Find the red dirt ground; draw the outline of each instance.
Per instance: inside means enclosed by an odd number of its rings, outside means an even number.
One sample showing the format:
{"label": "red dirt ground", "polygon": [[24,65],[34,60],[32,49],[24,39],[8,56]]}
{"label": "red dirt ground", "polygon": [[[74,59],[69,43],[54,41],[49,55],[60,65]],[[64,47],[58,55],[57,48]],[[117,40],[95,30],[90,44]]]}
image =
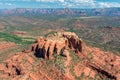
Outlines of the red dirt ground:
{"label": "red dirt ground", "polygon": [[0,42],[0,52],[4,50],[8,49],[12,47],[15,47],[17,45],[15,43],[11,42]]}

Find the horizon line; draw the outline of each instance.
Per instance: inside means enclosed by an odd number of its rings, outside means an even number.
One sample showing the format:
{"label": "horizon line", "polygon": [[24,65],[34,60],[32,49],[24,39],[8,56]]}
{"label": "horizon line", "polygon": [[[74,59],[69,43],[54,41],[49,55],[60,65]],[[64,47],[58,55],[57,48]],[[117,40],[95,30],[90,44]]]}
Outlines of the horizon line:
{"label": "horizon line", "polygon": [[120,8],[120,7],[110,7],[98,8],[74,8],[76,7],[71,8],[67,7],[62,7],[54,8],[56,7],[51,8],[53,7],[49,8],[29,8],[25,7],[27,8],[0,8],[0,10],[7,9],[7,10],[14,9],[103,9],[116,8]]}

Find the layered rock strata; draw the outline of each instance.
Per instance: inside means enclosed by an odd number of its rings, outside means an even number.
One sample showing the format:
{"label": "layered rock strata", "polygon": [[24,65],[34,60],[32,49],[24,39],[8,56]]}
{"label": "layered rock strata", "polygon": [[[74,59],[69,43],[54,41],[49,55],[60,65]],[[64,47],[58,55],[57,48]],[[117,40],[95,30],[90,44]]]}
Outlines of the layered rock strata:
{"label": "layered rock strata", "polygon": [[34,45],[33,43],[32,50],[33,51],[35,51],[35,55],[39,57],[42,57],[46,59],[46,58],[50,59],[52,56],[50,55],[53,55],[55,53],[58,55],[62,53],[65,49],[70,49],[75,50],[76,53],[78,53],[82,52],[82,40],[78,38],[78,37],[75,33],[67,32],[57,32],[59,33],[55,33],[55,34],[48,37],[49,38],[45,38],[41,37],[43,38],[38,38],[35,43]]}

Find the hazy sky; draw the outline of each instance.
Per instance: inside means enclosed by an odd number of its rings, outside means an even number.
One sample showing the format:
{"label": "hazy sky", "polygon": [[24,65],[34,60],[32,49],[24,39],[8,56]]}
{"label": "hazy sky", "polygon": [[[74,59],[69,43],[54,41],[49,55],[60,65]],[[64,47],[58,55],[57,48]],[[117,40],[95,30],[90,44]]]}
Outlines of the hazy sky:
{"label": "hazy sky", "polygon": [[120,0],[0,0],[0,7],[1,9],[6,8],[101,8],[108,7],[106,8],[111,7],[120,7]]}

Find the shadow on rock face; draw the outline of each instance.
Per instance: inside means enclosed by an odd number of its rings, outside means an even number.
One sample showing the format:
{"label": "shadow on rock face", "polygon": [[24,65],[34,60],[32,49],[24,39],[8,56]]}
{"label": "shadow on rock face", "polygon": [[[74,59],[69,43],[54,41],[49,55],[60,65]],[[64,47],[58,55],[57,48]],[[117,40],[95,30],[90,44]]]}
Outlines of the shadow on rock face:
{"label": "shadow on rock face", "polygon": [[38,38],[35,43],[32,47],[32,51],[36,52],[35,53],[34,55],[37,57],[44,58],[44,59],[48,58],[48,59],[52,57],[53,53],[57,53],[55,54],[60,55],[61,50],[64,48],[74,50],[75,50],[77,54],[78,51],[78,53],[82,52],[82,40],[78,38],[78,37],[75,33],[69,32],[60,32],[62,33],[59,32],[55,34],[57,35],[55,36],[54,36],[47,38]]}

